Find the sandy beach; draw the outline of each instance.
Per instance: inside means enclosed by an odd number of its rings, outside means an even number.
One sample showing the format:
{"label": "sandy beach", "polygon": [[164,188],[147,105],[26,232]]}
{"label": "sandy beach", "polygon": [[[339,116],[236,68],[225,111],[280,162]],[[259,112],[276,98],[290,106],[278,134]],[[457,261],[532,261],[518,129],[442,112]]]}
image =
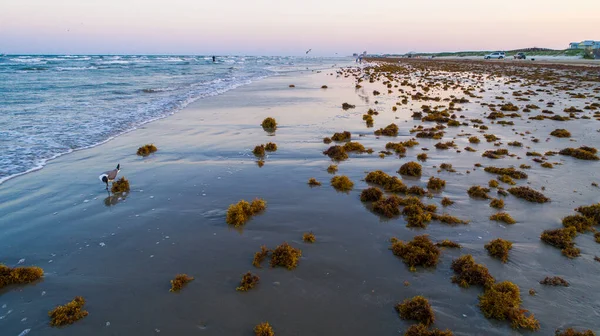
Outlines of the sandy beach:
{"label": "sandy beach", "polygon": [[[17,335],[30,328],[30,335],[253,335],[253,326],[268,320],[278,335],[402,335],[413,322],[400,319],[393,306],[407,298],[422,294],[429,300],[436,314],[434,328],[453,330],[455,335],[519,335],[531,332],[512,329],[509,322],[485,318],[477,305],[481,287],[462,288],[451,282],[453,259],[469,253],[499,281],[510,280],[521,288],[522,307],[530,311],[540,323],[539,335],[553,335],[555,330],[570,327],[600,331],[600,262],[593,260],[600,252],[592,232],[579,234],[574,240],[582,255],[572,260],[539,239],[543,230],[561,228],[561,218],[575,213],[574,208],[600,202],[598,161],[586,161],[560,155],[546,157],[555,168],[544,168],[525,153],[532,151],[544,153],[569,147],[596,146],[600,143],[600,121],[584,106],[600,102],[600,83],[566,76],[570,89],[556,90],[562,83],[552,82],[548,87],[527,79],[509,83],[510,76],[479,77],[481,73],[449,73],[436,68],[428,74],[413,68],[411,84],[423,85],[423,78],[450,79],[461,87],[433,88],[427,95],[441,98],[440,102],[409,99],[406,105],[396,103],[422,89],[396,83],[391,94],[382,80],[358,82],[335,69],[319,71],[292,72],[251,83],[220,95],[199,100],[170,117],[152,122],[99,146],[65,155],[49,162],[43,169],[9,180],[0,185],[0,262],[10,266],[40,266],[46,272],[41,282],[0,289],[0,335]],[[446,180],[445,189],[421,200],[470,223],[452,226],[434,220],[424,229],[408,228],[404,216],[388,219],[375,214],[359,196],[370,185],[363,180],[368,172],[378,170],[400,177],[395,171],[421,153],[428,153],[421,178],[401,177],[406,185],[425,187],[431,175]],[[466,189],[498,177],[483,170],[486,166],[515,167],[530,165],[527,179],[515,182],[542,192],[552,200],[546,204],[531,203],[513,196],[499,197],[494,188],[489,195],[504,199],[505,209],[518,223],[509,226],[489,219],[496,211],[485,201],[469,197]],[[468,126],[447,127],[441,140],[418,138],[419,145],[407,150],[405,158],[397,155],[378,156],[388,142],[407,141],[416,135],[409,130],[418,125],[435,126],[412,117],[424,105],[444,105],[449,96],[469,98],[455,114]],[[442,249],[437,267],[411,269],[389,250],[392,236],[407,241],[426,233],[434,241],[448,239],[462,244],[462,249]],[[322,153],[329,147],[322,139],[343,131],[352,132],[352,139],[375,151],[371,154],[353,154],[339,165],[338,175],[347,175],[355,183],[350,193],[337,192],[331,185],[327,167],[334,162]],[[285,241],[303,251],[295,270],[252,266],[252,258],[262,244],[272,249]],[[89,316],[63,329],[48,326],[48,311],[76,296],[84,296]],[[267,201],[267,209],[237,230],[224,222],[229,204],[260,197]],[[119,163],[132,191],[122,196],[108,194],[97,175]],[[510,127],[485,118],[491,110],[481,102],[498,104],[513,101],[521,110]],[[584,111],[568,121],[527,119],[542,112],[522,113],[523,106],[534,103],[567,117],[563,110],[572,106]],[[483,245],[499,237],[514,243],[507,264],[489,256]],[[196,277],[180,293],[169,293],[169,281],[180,272]],[[250,271],[261,277],[257,287],[245,293],[235,291],[243,274]],[[276,142],[278,150],[267,155],[261,168],[251,149],[266,142]],[[482,119],[502,145],[487,142],[470,119]],[[570,287],[551,287],[538,284],[545,276],[559,276],[569,280]],[[483,151],[505,147],[516,156],[493,160],[482,156]],[[372,131],[395,122],[400,131],[397,137],[375,136]],[[138,146],[153,142],[159,150],[147,157],[135,156]],[[265,117],[274,117],[279,125],[272,135],[259,126]],[[372,128],[366,127],[362,117],[370,108],[379,111]],[[533,91],[529,102],[515,100],[512,91]],[[548,135],[557,128],[568,128],[572,138],[558,138]],[[454,141],[458,146],[447,151],[434,147],[440,141]],[[312,231],[317,239],[313,245],[302,241],[303,233]],[[467,97],[463,89],[477,84],[485,91],[472,90],[476,97]],[[438,171],[441,163],[451,163],[456,172]],[[306,182],[313,176],[323,185],[310,188]],[[470,144],[467,133],[481,137],[481,143]],[[456,202],[448,208],[440,205],[444,196]],[[357,106],[347,111],[340,108],[344,102]],[[585,94],[585,99],[573,99],[571,92]],[[522,147],[506,146],[511,141],[524,142]],[[580,74],[578,69],[554,70]],[[476,153],[462,150],[467,146],[475,147]]]}

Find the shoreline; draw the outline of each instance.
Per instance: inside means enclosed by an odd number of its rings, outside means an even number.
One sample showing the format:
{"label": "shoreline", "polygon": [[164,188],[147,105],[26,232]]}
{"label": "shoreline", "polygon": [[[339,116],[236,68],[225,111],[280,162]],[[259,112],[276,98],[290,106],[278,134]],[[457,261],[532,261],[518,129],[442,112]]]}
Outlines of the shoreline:
{"label": "shoreline", "polygon": [[[523,308],[530,310],[541,322],[540,334],[552,334],[557,327],[580,326],[594,329],[600,327],[593,317],[598,299],[597,262],[592,259],[598,248],[590,234],[581,234],[575,242],[583,255],[573,261],[539,239],[540,231],[560,227],[560,220],[576,206],[600,201],[598,189],[590,185],[597,164],[563,156],[548,157],[556,164],[554,170],[537,165],[524,153],[535,150],[544,153],[598,142],[597,124],[580,120],[528,122],[527,116],[511,119],[516,125],[503,126],[486,118],[489,108],[480,104],[505,94],[506,100],[515,100],[505,92],[516,91],[519,84],[507,83],[500,76],[479,84],[479,75],[461,77],[464,87],[479,85],[481,98],[468,97],[469,102],[457,103],[461,111],[453,111],[470,126],[446,127],[443,140],[418,138],[419,145],[406,151],[406,157],[379,155],[388,142],[406,141],[414,137],[412,130],[423,123],[411,116],[425,104],[444,104],[443,97],[465,97],[462,87],[432,88],[428,94],[440,98],[439,102],[413,100],[402,106],[397,95],[412,96],[417,89],[401,85],[389,88],[379,80],[363,81],[359,89],[352,75],[347,78],[335,69],[270,77],[210,98],[198,100],[169,117],[145,125],[90,150],[72,152],[50,162],[41,171],[9,180],[0,187],[0,244],[3,248],[0,263],[41,266],[46,274],[41,282],[0,290],[0,328],[13,336],[30,327],[33,335],[54,335],[57,331],[48,326],[47,311],[77,295],[85,297],[90,316],[60,330],[61,335],[158,334],[168,335],[250,335],[254,325],[268,320],[278,335],[389,335],[404,332],[412,322],[399,319],[393,305],[416,295],[426,295],[437,315],[434,327],[459,334],[518,335],[507,322],[486,319],[478,308],[478,287],[464,289],[451,282],[451,262],[463,253],[486,265],[497,280],[511,280],[521,288]],[[424,229],[407,228],[404,216],[386,219],[372,212],[360,199],[361,191],[371,185],[364,181],[367,172],[381,170],[394,176],[403,163],[416,160],[417,153],[427,152],[422,178],[401,177],[404,184],[426,188],[429,176],[447,180],[444,190],[423,198],[421,201],[438,206],[438,214],[447,213],[470,222],[465,225],[446,225],[434,220]],[[511,196],[504,198],[506,209],[518,222],[512,226],[490,221],[493,212],[486,201],[470,198],[466,190],[475,184],[486,186],[495,177],[474,165],[516,167],[530,163],[529,178],[518,183],[544,192],[552,199],[551,204],[532,204]],[[447,239],[461,243],[462,249],[443,249],[437,267],[412,271],[390,251],[390,238],[412,240],[416,235],[428,234],[434,242]],[[326,171],[332,161],[322,153],[330,146],[322,141],[336,132],[349,131],[353,140],[373,149],[373,154],[350,153],[350,159],[338,163],[339,174],[348,176],[355,184],[350,192],[338,192],[328,183],[333,176]],[[285,242],[303,251],[297,269],[253,268],[252,258],[262,245],[273,248]],[[228,205],[258,197],[266,199],[267,209],[239,229],[226,225],[225,218]],[[127,195],[108,195],[96,176],[119,163],[132,188]],[[499,236],[514,242],[507,264],[490,257],[482,245]],[[470,119],[484,119],[503,147],[484,142],[471,144],[466,133],[481,136]],[[564,93],[549,94],[531,88],[536,100],[556,101],[556,113],[584,102],[560,99]],[[483,151],[506,147],[505,142],[521,140],[523,147],[508,147],[515,154],[501,159],[482,158]],[[249,271],[261,276],[259,285],[245,294],[235,291],[242,274]],[[180,272],[197,278],[179,293],[169,293],[169,280]],[[265,157],[263,168],[252,153],[254,146],[275,141],[279,149]],[[571,284],[569,288],[544,288],[538,281],[549,275],[564,276]],[[400,129],[397,137],[374,136],[373,131],[394,122]],[[547,138],[552,128],[567,127],[573,134],[571,139]],[[264,117],[274,117],[280,126],[270,135],[259,126]],[[135,155],[136,148],[154,142],[159,151],[144,158]],[[374,127],[368,129],[362,117],[370,107],[380,112],[374,117]],[[440,141],[456,141],[457,149],[444,150],[435,146]],[[314,232],[317,240],[313,245],[302,242],[303,233]],[[433,71],[429,75],[436,80],[447,80],[451,74]],[[456,172],[438,171],[442,163],[452,163]],[[598,86],[589,82],[574,91],[588,92]],[[442,197],[449,197],[456,203],[449,207],[441,207]],[[310,177],[323,183],[319,188],[306,185]],[[473,146],[478,152],[461,151],[464,146]],[[529,296],[527,290],[534,287],[539,295]],[[342,102],[357,106],[343,111]],[[551,309],[559,299],[564,309]]]}

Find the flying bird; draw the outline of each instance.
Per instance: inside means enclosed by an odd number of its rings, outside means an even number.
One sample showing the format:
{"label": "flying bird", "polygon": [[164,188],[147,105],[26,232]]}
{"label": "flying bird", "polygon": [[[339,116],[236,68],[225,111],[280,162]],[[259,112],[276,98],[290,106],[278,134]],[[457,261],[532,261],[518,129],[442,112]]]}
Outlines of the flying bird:
{"label": "flying bird", "polygon": [[308,49],[310,50],[306,51],[306,55],[307,54],[312,51],[312,49]]}
{"label": "flying bird", "polygon": [[106,184],[106,190],[108,190],[108,183],[114,181],[116,178],[120,170],[120,164],[118,164],[116,168],[116,169],[108,171],[105,172],[100,175],[99,178],[102,182]]}

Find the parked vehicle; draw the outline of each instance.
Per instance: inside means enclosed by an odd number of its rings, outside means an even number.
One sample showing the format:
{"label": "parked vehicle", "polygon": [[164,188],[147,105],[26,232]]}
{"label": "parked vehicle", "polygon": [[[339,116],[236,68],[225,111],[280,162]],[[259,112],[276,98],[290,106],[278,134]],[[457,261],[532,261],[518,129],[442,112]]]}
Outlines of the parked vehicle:
{"label": "parked vehicle", "polygon": [[526,59],[526,57],[525,53],[521,52],[518,53],[514,55],[514,59]]}
{"label": "parked vehicle", "polygon": [[484,59],[504,59],[505,57],[505,53],[503,52],[494,52],[490,54],[484,56]]}

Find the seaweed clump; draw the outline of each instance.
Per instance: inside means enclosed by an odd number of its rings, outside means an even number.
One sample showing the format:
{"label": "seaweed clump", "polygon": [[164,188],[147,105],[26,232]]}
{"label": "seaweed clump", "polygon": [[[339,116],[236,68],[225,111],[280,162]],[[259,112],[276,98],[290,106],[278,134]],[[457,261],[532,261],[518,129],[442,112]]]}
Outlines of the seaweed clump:
{"label": "seaweed clump", "polygon": [[262,245],[261,248],[262,249],[254,254],[253,265],[254,266],[258,268],[261,268],[261,264],[264,259],[268,256],[269,251],[265,245]]}
{"label": "seaweed clump", "polygon": [[397,125],[392,123],[384,128],[377,130],[373,133],[377,136],[382,136],[380,135],[389,136],[396,136],[398,135],[398,131],[399,129]]}
{"label": "seaweed clump", "polygon": [[85,304],[85,300],[82,296],[77,296],[71,301],[62,306],[60,305],[56,307],[52,310],[48,312],[50,319],[50,326],[62,326],[66,325],[71,324],[87,316],[88,316],[88,312],[82,308]]}
{"label": "seaweed clump", "polygon": [[268,142],[264,147],[265,150],[269,152],[272,152],[277,151],[278,148],[276,144],[272,142]]}
{"label": "seaweed clump", "polygon": [[329,167],[328,165],[327,172],[331,174],[335,174],[338,170],[338,166],[336,165],[330,165]]}
{"label": "seaweed clump", "polygon": [[308,181],[308,185],[312,187],[313,186],[321,186],[321,182],[318,181],[314,178],[310,178]]}
{"label": "seaweed clump", "polygon": [[259,282],[260,278],[256,275],[249,272],[246,272],[242,277],[240,284],[241,285],[236,288],[237,291],[247,291],[250,289],[254,288]]}
{"label": "seaweed clump", "polygon": [[416,270],[415,266],[434,267],[438,262],[440,251],[438,247],[430,241],[428,235],[421,235],[419,236],[415,236],[413,240],[406,243],[396,238],[391,239],[392,246],[391,247],[393,254],[403,259],[404,262],[409,265],[411,272]]}
{"label": "seaweed clump", "polygon": [[501,199],[494,198],[490,203],[490,207],[491,207],[495,208],[500,209],[504,208],[504,201]]}
{"label": "seaweed clump", "polygon": [[347,159],[348,155],[345,150],[344,147],[338,145],[332,146],[322,153],[328,156],[332,159],[336,161],[343,161]]}
{"label": "seaweed clump", "polygon": [[41,278],[44,274],[43,269],[38,267],[21,267],[11,268],[0,263],[0,289],[10,285],[22,284],[26,284],[31,283]]}
{"label": "seaweed clump", "polygon": [[130,186],[129,182],[125,177],[121,177],[120,179],[112,183],[111,192],[114,193],[130,192]]}
{"label": "seaweed clump", "polygon": [[286,269],[291,270],[297,267],[297,264],[302,254],[300,249],[292,247],[286,242],[285,242],[272,251],[272,254],[270,264],[272,268],[278,266],[288,268]]}
{"label": "seaweed clump", "polygon": [[574,227],[578,232],[583,233],[587,231],[591,231],[593,224],[593,219],[580,215],[572,215],[566,217],[562,219],[562,223],[564,227],[568,228],[569,227]]}
{"label": "seaweed clump", "polygon": [[271,117],[268,117],[264,119],[261,125],[264,130],[269,131],[275,130],[277,126],[277,123],[275,119]]}
{"label": "seaweed clump", "polygon": [[485,167],[484,170],[485,172],[501,175],[506,175],[512,178],[517,179],[524,179],[528,177],[526,173],[519,171],[514,168],[510,167],[511,168],[500,168],[491,166],[489,167]]}
{"label": "seaweed clump", "polygon": [[439,247],[450,248],[461,248],[461,245],[455,242],[448,240],[447,241],[446,239],[442,241],[435,244]]}
{"label": "seaweed clump", "polygon": [[545,277],[545,279],[539,282],[540,284],[554,286],[561,286],[568,287],[569,285],[569,283],[565,280],[563,278],[556,276],[552,276],[554,277]]}
{"label": "seaweed clump", "polygon": [[337,132],[330,138],[334,141],[338,142],[349,141],[351,138],[351,133],[347,131],[342,131],[344,132]]}
{"label": "seaweed clump", "polygon": [[171,285],[170,293],[171,292],[178,292],[188,283],[195,279],[194,278],[185,274],[178,274],[174,279],[170,281]]}
{"label": "seaweed clump", "polygon": [[142,156],[147,156],[157,151],[158,150],[156,146],[153,144],[147,144],[143,146],[138,148],[137,153],[137,155]]}
{"label": "seaweed clump", "polygon": [[397,196],[393,195],[386,198],[383,198],[372,203],[372,210],[376,213],[389,218],[395,217],[400,215],[400,211],[399,207],[402,200]]}
{"label": "seaweed clump", "polygon": [[313,232],[303,233],[303,241],[307,243],[312,243],[316,242],[316,238]]}
{"label": "seaweed clump", "polygon": [[266,209],[266,201],[257,198],[250,203],[244,200],[239,201],[237,204],[231,204],[228,209],[226,217],[226,222],[237,227],[241,226],[249,220],[253,216]]}
{"label": "seaweed clump", "polygon": [[275,336],[273,329],[268,322],[265,322],[255,326],[254,329],[255,336]]}
{"label": "seaweed clump", "polygon": [[446,197],[444,197],[441,202],[442,206],[447,207],[445,206],[450,206],[450,205],[454,204],[454,200],[453,202],[450,198]]}
{"label": "seaweed clump", "polygon": [[342,109],[346,110],[351,109],[356,107],[357,106],[347,103],[343,103],[342,105]]}
{"label": "seaweed clump", "polygon": [[528,187],[522,186],[515,187],[508,189],[508,192],[516,197],[524,199],[530,202],[543,203],[549,202],[551,200],[545,196],[541,193]]}
{"label": "seaweed clump", "polygon": [[600,158],[596,155],[597,151],[595,148],[588,147],[582,146],[584,147],[576,148],[566,148],[558,152],[562,155],[567,155],[578,159],[585,160],[600,160]]}
{"label": "seaweed clump", "polygon": [[435,318],[433,310],[431,306],[426,298],[422,296],[416,296],[409,299],[404,300],[402,303],[398,303],[395,308],[401,318],[405,320],[414,320],[426,326],[428,326],[434,323]]}
{"label": "seaweed clump", "polygon": [[571,133],[568,130],[564,129],[556,129],[549,134],[551,135],[560,138],[566,138],[571,137]]}
{"label": "seaweed clump", "polygon": [[446,183],[446,181],[442,179],[431,176],[429,180],[427,186],[428,189],[435,190],[440,190],[445,187]]}
{"label": "seaweed clump", "polygon": [[474,198],[479,198],[488,199],[490,198],[488,194],[487,194],[490,190],[490,189],[479,186],[473,186],[468,189],[468,195]]}
{"label": "seaweed clump", "polygon": [[544,230],[540,238],[540,239],[548,244],[561,249],[562,254],[570,258],[578,257],[580,253],[579,249],[574,247],[573,239],[577,233],[576,229],[573,227],[569,227],[565,228],[550,230]]}
{"label": "seaweed clump", "polygon": [[588,206],[581,206],[575,209],[578,212],[582,214],[582,215],[591,219],[595,222],[596,225],[600,225],[600,203],[599,203]]}
{"label": "seaweed clump", "polygon": [[352,190],[354,184],[347,176],[343,175],[339,176],[334,176],[331,180],[331,185],[337,190],[346,192]]}
{"label": "seaweed clump", "polygon": [[452,282],[457,284],[461,287],[466,288],[473,285],[482,286],[486,288],[490,287],[495,281],[495,280],[486,267],[480,264],[475,263],[472,255],[466,254],[452,261],[451,267],[455,274],[452,278]]}
{"label": "seaweed clump", "polygon": [[491,220],[503,222],[507,224],[515,224],[516,222],[508,213],[504,212],[500,212],[490,216],[489,220],[490,219]]}
{"label": "seaweed clump", "polygon": [[265,154],[265,146],[261,144],[262,145],[257,145],[253,150],[253,154],[258,157],[263,157]]}
{"label": "seaweed clump", "polygon": [[593,336],[597,335],[591,330],[581,331],[577,331],[573,328],[569,328],[563,331],[557,330],[555,332],[555,336]]}
{"label": "seaweed clump", "polygon": [[514,329],[524,328],[534,331],[540,328],[539,322],[534,318],[533,314],[527,315],[528,311],[520,307],[522,301],[520,297],[520,291],[518,286],[509,281],[505,281],[493,285],[489,288],[483,294],[479,296],[479,306],[481,310],[486,318],[493,318],[499,320],[509,320]]}
{"label": "seaweed clump", "polygon": [[375,187],[368,187],[370,188],[364,189],[361,193],[361,194],[360,198],[362,202],[374,202],[380,200],[383,196],[383,192],[379,189]]}
{"label": "seaweed clump", "polygon": [[500,259],[504,263],[506,263],[508,259],[509,251],[512,247],[512,242],[510,242],[500,238],[488,242],[490,243],[485,244],[485,248],[491,256]]}
{"label": "seaweed clump", "polygon": [[419,163],[412,161],[407,163],[406,163],[401,166],[398,172],[399,174],[409,176],[420,177],[421,175],[422,167]]}
{"label": "seaweed clump", "polygon": [[441,331],[443,330],[435,329],[429,330],[428,327],[422,324],[414,324],[409,327],[405,333],[404,336],[453,336],[453,333],[449,330]]}

